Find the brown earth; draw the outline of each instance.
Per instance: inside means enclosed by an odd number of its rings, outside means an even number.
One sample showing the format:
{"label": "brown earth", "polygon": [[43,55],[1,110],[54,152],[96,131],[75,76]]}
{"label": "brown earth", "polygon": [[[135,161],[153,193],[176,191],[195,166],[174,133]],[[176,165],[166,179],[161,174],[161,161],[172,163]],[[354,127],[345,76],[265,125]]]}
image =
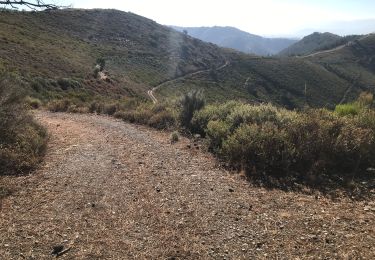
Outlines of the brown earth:
{"label": "brown earth", "polygon": [[125,123],[105,116],[37,112],[36,117],[49,129],[50,141],[45,161],[38,171],[28,176],[0,177],[0,185],[12,188],[15,192],[1,201],[0,216],[0,259],[50,259],[52,248],[60,244],[69,250],[60,257],[63,259],[255,259],[375,259],[375,206],[373,201],[352,201],[347,198],[332,200],[322,196],[263,189],[253,186],[239,174],[232,174],[218,167],[215,159],[195,146],[190,140],[183,138],[175,144],[170,144],[170,134]]}

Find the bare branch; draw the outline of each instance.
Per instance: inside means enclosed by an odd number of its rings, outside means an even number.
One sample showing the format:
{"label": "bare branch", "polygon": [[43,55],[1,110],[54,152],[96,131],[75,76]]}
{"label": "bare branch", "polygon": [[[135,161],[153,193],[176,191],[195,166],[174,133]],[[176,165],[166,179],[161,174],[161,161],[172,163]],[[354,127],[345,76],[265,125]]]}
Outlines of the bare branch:
{"label": "bare branch", "polygon": [[0,0],[0,6],[6,7],[10,6],[13,9],[17,9],[22,6],[28,7],[28,8],[32,10],[49,9],[58,9],[63,7],[64,6],[55,5],[57,4],[46,3],[42,0],[37,0],[33,1],[29,0],[28,1],[20,0]]}

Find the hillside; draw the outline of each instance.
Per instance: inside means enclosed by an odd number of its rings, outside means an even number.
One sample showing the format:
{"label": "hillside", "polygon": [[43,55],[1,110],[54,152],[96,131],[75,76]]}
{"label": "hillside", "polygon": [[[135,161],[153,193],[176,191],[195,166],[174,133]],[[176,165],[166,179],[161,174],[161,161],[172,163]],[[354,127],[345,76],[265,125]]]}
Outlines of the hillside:
{"label": "hillside", "polygon": [[287,48],[283,50],[278,54],[282,55],[293,56],[309,54],[315,51],[326,48],[326,47],[334,44],[341,39],[341,37],[337,35],[326,32],[327,33],[320,33],[316,32],[312,34],[305,37],[301,40],[295,43]]}
{"label": "hillside", "polygon": [[[291,108],[302,107],[307,103],[311,106],[325,106],[332,107],[341,101],[346,94],[352,80],[346,76],[329,69],[317,58],[295,58],[261,57],[250,55],[219,47],[213,44],[204,42],[143,17],[130,13],[113,10],[85,10],[70,9],[44,12],[16,12],[2,11],[0,18],[0,70],[11,72],[30,84],[29,94],[45,101],[67,97],[82,102],[89,102],[95,99],[120,99],[124,97],[134,97],[140,100],[148,100],[147,91],[164,82],[163,87],[157,89],[154,94],[160,101],[174,99],[189,90],[199,88],[204,90],[208,102],[238,99],[248,102],[271,102]],[[352,62],[358,55],[367,67],[360,66],[355,68],[361,71],[363,80],[351,88],[351,99],[355,97],[375,75],[371,72],[373,50],[369,47],[365,52],[358,50],[350,54]],[[98,59],[103,59],[105,63],[104,73],[94,78],[94,69]],[[345,56],[337,56],[337,62],[345,61]]]}
{"label": "hillside", "polygon": [[245,32],[233,27],[222,27],[218,26],[210,27],[181,27],[173,26],[171,27],[181,32],[186,30],[190,36],[200,39],[204,41],[213,43],[223,47],[231,48],[245,53],[254,54],[264,56],[277,54],[282,50],[297,42],[297,40],[284,38],[266,38],[256,35]]}
{"label": "hillside", "polygon": [[356,90],[360,89],[363,91],[375,91],[375,34],[369,34],[351,42],[342,47],[331,50],[319,52],[313,55],[309,55],[305,59],[320,65],[330,72],[349,82],[349,87],[344,101],[350,100],[350,94],[352,97],[356,95]]}
{"label": "hillside", "polygon": [[[2,11],[0,18],[0,68],[10,71],[15,71],[27,80],[33,80],[35,89],[44,97],[64,94],[69,87],[103,95],[142,95],[149,86],[179,75],[204,68],[218,66],[226,62],[225,53],[216,46],[191,38],[185,37],[180,33],[135,14],[112,10],[73,10],[66,10],[39,12],[8,12]],[[92,75],[97,58],[104,58],[106,63],[106,69],[111,76],[109,82],[97,80]],[[61,84],[55,82],[64,78],[76,84]],[[62,92],[60,87],[65,88]]]}

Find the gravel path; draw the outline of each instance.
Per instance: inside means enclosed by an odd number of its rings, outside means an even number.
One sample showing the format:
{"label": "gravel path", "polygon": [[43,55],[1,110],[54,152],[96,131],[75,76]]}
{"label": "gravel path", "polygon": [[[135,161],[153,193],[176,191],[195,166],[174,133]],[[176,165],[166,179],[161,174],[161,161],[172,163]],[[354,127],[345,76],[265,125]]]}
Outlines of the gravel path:
{"label": "gravel path", "polygon": [[216,160],[185,138],[174,144],[169,143],[169,134],[129,124],[104,116],[38,112],[36,116],[49,130],[51,138],[45,162],[37,172],[29,176],[0,178],[1,184],[13,187],[16,191],[0,203],[0,259],[50,259],[53,246],[61,245],[70,250],[60,257],[66,259],[241,259],[262,258],[267,259],[318,258],[351,259],[361,258],[375,259],[375,216],[373,201],[355,202],[344,199],[334,201],[314,195],[307,195],[253,187],[239,174],[231,174],[218,167]]}

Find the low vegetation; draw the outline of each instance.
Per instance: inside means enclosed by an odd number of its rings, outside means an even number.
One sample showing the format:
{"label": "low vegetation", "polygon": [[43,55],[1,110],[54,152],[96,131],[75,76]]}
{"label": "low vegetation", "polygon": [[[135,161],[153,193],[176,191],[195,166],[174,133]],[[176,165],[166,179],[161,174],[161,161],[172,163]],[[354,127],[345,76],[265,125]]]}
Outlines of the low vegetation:
{"label": "low vegetation", "polygon": [[[27,111],[27,107],[24,103],[24,97],[20,86],[22,82],[14,77],[6,75],[1,75],[0,80],[0,119],[1,123],[0,128],[0,174],[4,175],[23,174],[28,172],[36,167],[40,161],[45,151],[47,135],[45,129],[35,122],[32,117]],[[28,99],[30,105],[35,107],[40,105],[37,100]]]}
{"label": "low vegetation", "polygon": [[[49,103],[52,111],[85,112],[110,115],[128,122],[146,125],[159,129],[165,129],[174,130],[179,129],[192,134],[198,134],[207,140],[209,150],[228,163],[234,168],[244,170],[248,176],[257,180],[261,180],[268,184],[288,189],[298,184],[304,184],[311,187],[329,189],[336,186],[360,190],[364,179],[371,178],[367,170],[375,165],[375,113],[373,109],[373,95],[368,93],[361,94],[357,101],[346,104],[337,105],[334,111],[323,109],[288,110],[269,104],[261,104],[253,105],[236,101],[230,101],[220,104],[210,104],[206,105],[202,93],[198,91],[193,91],[185,95],[175,103],[160,103],[154,104],[129,98],[116,102],[95,101],[86,106],[77,106],[65,100]],[[178,135],[175,131],[171,136],[171,143],[178,141]]]}
{"label": "low vegetation", "polygon": [[[355,113],[350,112],[344,113],[340,105],[334,112],[323,109],[311,109],[299,112],[278,108],[270,104],[252,105],[231,101],[226,103],[209,105],[194,114],[191,124],[192,131],[206,136],[209,143],[209,149],[236,168],[245,170],[249,177],[256,177],[278,186],[291,187],[296,183],[301,183],[320,188],[322,184],[326,188],[332,185],[348,187],[353,185],[357,188],[358,180],[368,177],[367,169],[375,166],[375,112],[369,108],[369,105],[364,106]],[[361,99],[372,100],[372,95],[362,95],[357,103],[361,103]]]}

